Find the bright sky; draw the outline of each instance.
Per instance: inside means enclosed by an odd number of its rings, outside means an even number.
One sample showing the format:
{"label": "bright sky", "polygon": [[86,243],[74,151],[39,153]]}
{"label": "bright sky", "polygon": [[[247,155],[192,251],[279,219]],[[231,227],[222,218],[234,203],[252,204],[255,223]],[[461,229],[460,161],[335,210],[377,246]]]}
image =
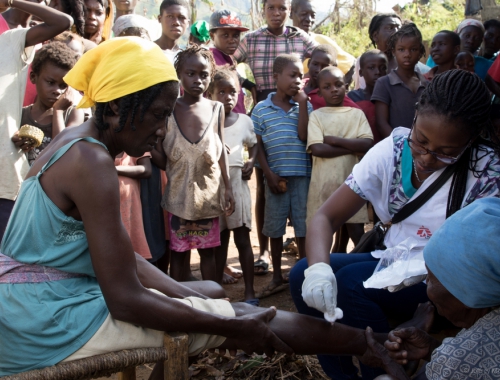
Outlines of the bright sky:
{"label": "bright sky", "polygon": [[[397,4],[403,5],[411,1],[412,0],[376,0],[376,11],[379,12],[392,12],[392,7]],[[314,0],[314,2],[318,8],[319,6],[322,10],[326,8],[325,5],[329,8],[333,5],[335,0]]]}

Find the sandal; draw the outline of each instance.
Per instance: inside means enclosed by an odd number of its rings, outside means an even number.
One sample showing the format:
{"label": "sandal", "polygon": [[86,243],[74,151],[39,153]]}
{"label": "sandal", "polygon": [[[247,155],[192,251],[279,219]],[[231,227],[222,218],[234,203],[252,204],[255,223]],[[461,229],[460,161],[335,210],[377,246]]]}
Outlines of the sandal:
{"label": "sandal", "polygon": [[289,284],[288,283],[284,283],[275,286],[272,282],[266,286],[262,291],[256,294],[256,297],[260,299],[263,298],[268,297],[272,295],[280,292],[289,288]]}
{"label": "sandal", "polygon": [[[261,259],[258,259],[258,260],[254,262],[254,275],[264,275],[268,274],[269,270],[269,263],[268,263]],[[255,271],[255,268],[263,268],[263,270],[259,271]]]}

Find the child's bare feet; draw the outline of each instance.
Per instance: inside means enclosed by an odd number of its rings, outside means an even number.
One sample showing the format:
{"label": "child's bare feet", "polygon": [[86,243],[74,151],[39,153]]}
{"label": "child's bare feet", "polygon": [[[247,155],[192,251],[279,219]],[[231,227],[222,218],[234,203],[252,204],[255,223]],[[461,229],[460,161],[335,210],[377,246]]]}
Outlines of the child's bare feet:
{"label": "child's bare feet", "polygon": [[228,265],[226,265],[224,269],[224,273],[236,279],[243,277],[243,272],[240,270],[232,267]]}
{"label": "child's bare feet", "polygon": [[424,331],[429,332],[434,320],[434,307],[430,301],[429,302],[423,303],[418,305],[417,309],[414,314],[412,319],[398,326],[398,328],[409,327],[415,327]]}
{"label": "child's bare feet", "polygon": [[228,284],[234,284],[238,282],[238,278],[235,278],[231,276],[226,273],[224,273],[222,283],[227,285]]}

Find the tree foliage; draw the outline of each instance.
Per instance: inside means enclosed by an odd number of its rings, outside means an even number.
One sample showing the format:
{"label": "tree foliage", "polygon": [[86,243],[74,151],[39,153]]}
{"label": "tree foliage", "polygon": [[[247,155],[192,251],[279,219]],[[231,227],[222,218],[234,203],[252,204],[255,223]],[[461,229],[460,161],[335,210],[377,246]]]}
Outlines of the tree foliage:
{"label": "tree foliage", "polygon": [[[355,0],[341,4],[337,0],[328,21],[322,24],[317,32],[333,37],[343,49],[356,57],[373,47],[368,36],[368,27],[371,17],[375,14],[372,0]],[[402,19],[414,22],[422,32],[425,46],[429,46],[434,35],[441,30],[454,30],[463,19],[464,8],[462,0],[430,0],[426,5],[415,1],[400,9],[399,13]]]}

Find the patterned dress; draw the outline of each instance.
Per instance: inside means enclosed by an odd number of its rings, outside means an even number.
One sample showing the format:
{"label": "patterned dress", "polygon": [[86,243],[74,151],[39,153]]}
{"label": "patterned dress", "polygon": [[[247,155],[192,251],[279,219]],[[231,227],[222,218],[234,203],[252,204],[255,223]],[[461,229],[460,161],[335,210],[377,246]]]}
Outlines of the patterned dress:
{"label": "patterned dress", "polygon": [[495,309],[481,318],[469,329],[464,329],[453,338],[445,338],[442,345],[435,350],[432,355],[431,360],[426,367],[426,375],[429,380],[443,380],[448,379],[465,380],[474,379],[481,380],[500,379],[500,309]]}

